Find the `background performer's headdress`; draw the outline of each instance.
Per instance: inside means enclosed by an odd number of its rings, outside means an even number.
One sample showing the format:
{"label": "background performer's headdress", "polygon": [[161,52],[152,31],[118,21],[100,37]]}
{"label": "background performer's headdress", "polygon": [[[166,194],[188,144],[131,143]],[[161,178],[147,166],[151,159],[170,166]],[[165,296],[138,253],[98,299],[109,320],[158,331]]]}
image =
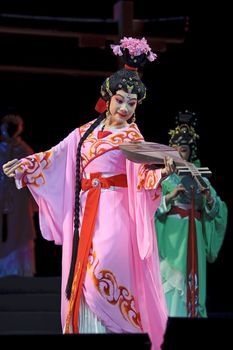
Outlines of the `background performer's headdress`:
{"label": "background performer's headdress", "polygon": [[176,117],[176,125],[177,125],[175,129],[169,131],[170,138],[169,143],[170,146],[176,145],[179,146],[184,145],[188,145],[190,148],[191,153],[190,157],[190,161],[192,161],[196,160],[197,156],[196,152],[197,150],[197,140],[199,139],[199,135],[196,133],[195,128],[197,120],[196,115],[195,113],[186,110],[185,112],[179,112],[177,116]]}

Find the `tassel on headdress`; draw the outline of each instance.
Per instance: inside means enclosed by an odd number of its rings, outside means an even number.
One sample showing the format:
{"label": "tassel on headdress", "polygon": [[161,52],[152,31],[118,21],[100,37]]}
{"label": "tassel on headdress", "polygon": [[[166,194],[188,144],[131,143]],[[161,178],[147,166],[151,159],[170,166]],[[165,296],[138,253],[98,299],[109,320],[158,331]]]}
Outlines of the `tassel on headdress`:
{"label": "tassel on headdress", "polygon": [[100,112],[100,114],[105,112],[107,108],[107,102],[100,97],[96,104],[95,109],[99,114]]}

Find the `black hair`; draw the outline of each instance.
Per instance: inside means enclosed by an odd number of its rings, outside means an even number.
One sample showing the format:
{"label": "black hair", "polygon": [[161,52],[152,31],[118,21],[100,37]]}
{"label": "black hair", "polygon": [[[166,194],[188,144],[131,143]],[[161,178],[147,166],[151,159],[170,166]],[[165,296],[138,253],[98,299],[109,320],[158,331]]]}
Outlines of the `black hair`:
{"label": "black hair", "polygon": [[75,199],[74,222],[74,233],[73,240],[72,255],[70,268],[69,275],[66,288],[66,296],[69,301],[71,295],[72,285],[74,275],[75,267],[77,256],[79,240],[79,220],[80,202],[81,180],[80,168],[81,162],[81,148],[83,143],[86,139],[91,133],[101,122],[105,117],[105,113],[103,113],[99,115],[99,116],[95,121],[86,131],[80,140],[77,148],[76,161],[76,180]]}
{"label": "black hair", "polygon": [[146,97],[146,88],[144,84],[141,80],[137,71],[134,71],[123,68],[112,75],[105,80],[101,87],[101,93],[102,97],[105,101],[109,101],[114,94],[119,90],[124,90],[125,92],[129,92],[137,95],[137,96],[139,103]]}

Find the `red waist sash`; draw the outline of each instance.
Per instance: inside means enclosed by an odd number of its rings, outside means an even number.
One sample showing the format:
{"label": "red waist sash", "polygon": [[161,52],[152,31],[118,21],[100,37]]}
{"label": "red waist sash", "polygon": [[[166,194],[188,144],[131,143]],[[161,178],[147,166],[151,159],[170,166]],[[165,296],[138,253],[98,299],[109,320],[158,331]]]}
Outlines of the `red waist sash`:
{"label": "red waist sash", "polygon": [[[168,214],[170,215],[174,214],[178,214],[182,217],[189,217],[191,213],[192,209],[191,208],[189,209],[185,209],[175,206],[173,206],[169,212]],[[198,211],[194,211],[194,217],[199,220],[201,219],[201,213]]]}
{"label": "red waist sash", "polygon": [[71,295],[66,323],[65,332],[69,334],[69,327],[72,314],[73,313],[72,321],[73,333],[78,333],[78,317],[83,284],[87,267],[88,258],[92,242],[92,238],[95,226],[96,219],[101,189],[102,188],[108,189],[112,186],[123,187],[127,187],[127,178],[125,174],[114,175],[106,178],[101,176],[101,173],[90,173],[90,179],[82,179],[81,186],[83,191],[88,191],[80,233],[78,253],[75,268],[74,279],[73,281]]}
{"label": "red waist sash", "polygon": [[178,214],[182,217],[189,217],[189,230],[188,235],[187,258],[187,316],[191,318],[199,317],[198,316],[199,292],[198,262],[197,245],[196,228],[195,219],[200,220],[201,218],[201,214],[199,211],[195,211],[194,193],[192,196],[192,207],[189,209],[185,209],[175,206],[170,209],[169,214]]}

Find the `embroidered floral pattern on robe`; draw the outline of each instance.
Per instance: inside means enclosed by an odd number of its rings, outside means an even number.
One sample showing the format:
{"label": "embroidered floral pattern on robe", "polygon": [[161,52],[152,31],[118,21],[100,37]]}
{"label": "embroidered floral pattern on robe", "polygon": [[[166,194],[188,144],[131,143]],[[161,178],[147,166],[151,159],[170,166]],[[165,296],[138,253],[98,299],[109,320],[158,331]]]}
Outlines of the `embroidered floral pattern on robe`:
{"label": "embroidered floral pattern on robe", "polygon": [[50,149],[49,151],[43,152],[38,153],[27,157],[22,160],[18,169],[19,173],[23,173],[22,180],[21,178],[22,183],[22,187],[23,187],[29,184],[34,186],[39,187],[44,184],[45,184],[45,179],[43,174],[43,170],[48,168],[51,164],[51,160],[50,159],[52,155],[52,151]]}
{"label": "embroidered floral pattern on robe", "polygon": [[[95,129],[83,143],[82,148],[82,152],[81,156],[82,164],[83,169],[86,168],[90,161],[108,151],[113,149],[117,149],[119,145],[123,142],[138,141],[142,141],[143,137],[135,124],[131,124],[126,130],[119,130],[109,135],[104,139],[98,139],[97,134]],[[80,132],[81,138],[89,127],[90,127],[91,123],[88,123],[80,128]]]}
{"label": "embroidered floral pattern on robe", "polygon": [[88,273],[90,274],[94,284],[96,288],[100,294],[105,300],[112,305],[117,306],[120,310],[122,317],[129,322],[135,327],[142,330],[140,316],[139,312],[136,311],[134,297],[126,287],[119,285],[116,277],[114,273],[107,269],[103,270],[98,270],[97,267],[99,263],[98,259],[96,257],[96,252],[91,252],[90,256],[89,254]]}

